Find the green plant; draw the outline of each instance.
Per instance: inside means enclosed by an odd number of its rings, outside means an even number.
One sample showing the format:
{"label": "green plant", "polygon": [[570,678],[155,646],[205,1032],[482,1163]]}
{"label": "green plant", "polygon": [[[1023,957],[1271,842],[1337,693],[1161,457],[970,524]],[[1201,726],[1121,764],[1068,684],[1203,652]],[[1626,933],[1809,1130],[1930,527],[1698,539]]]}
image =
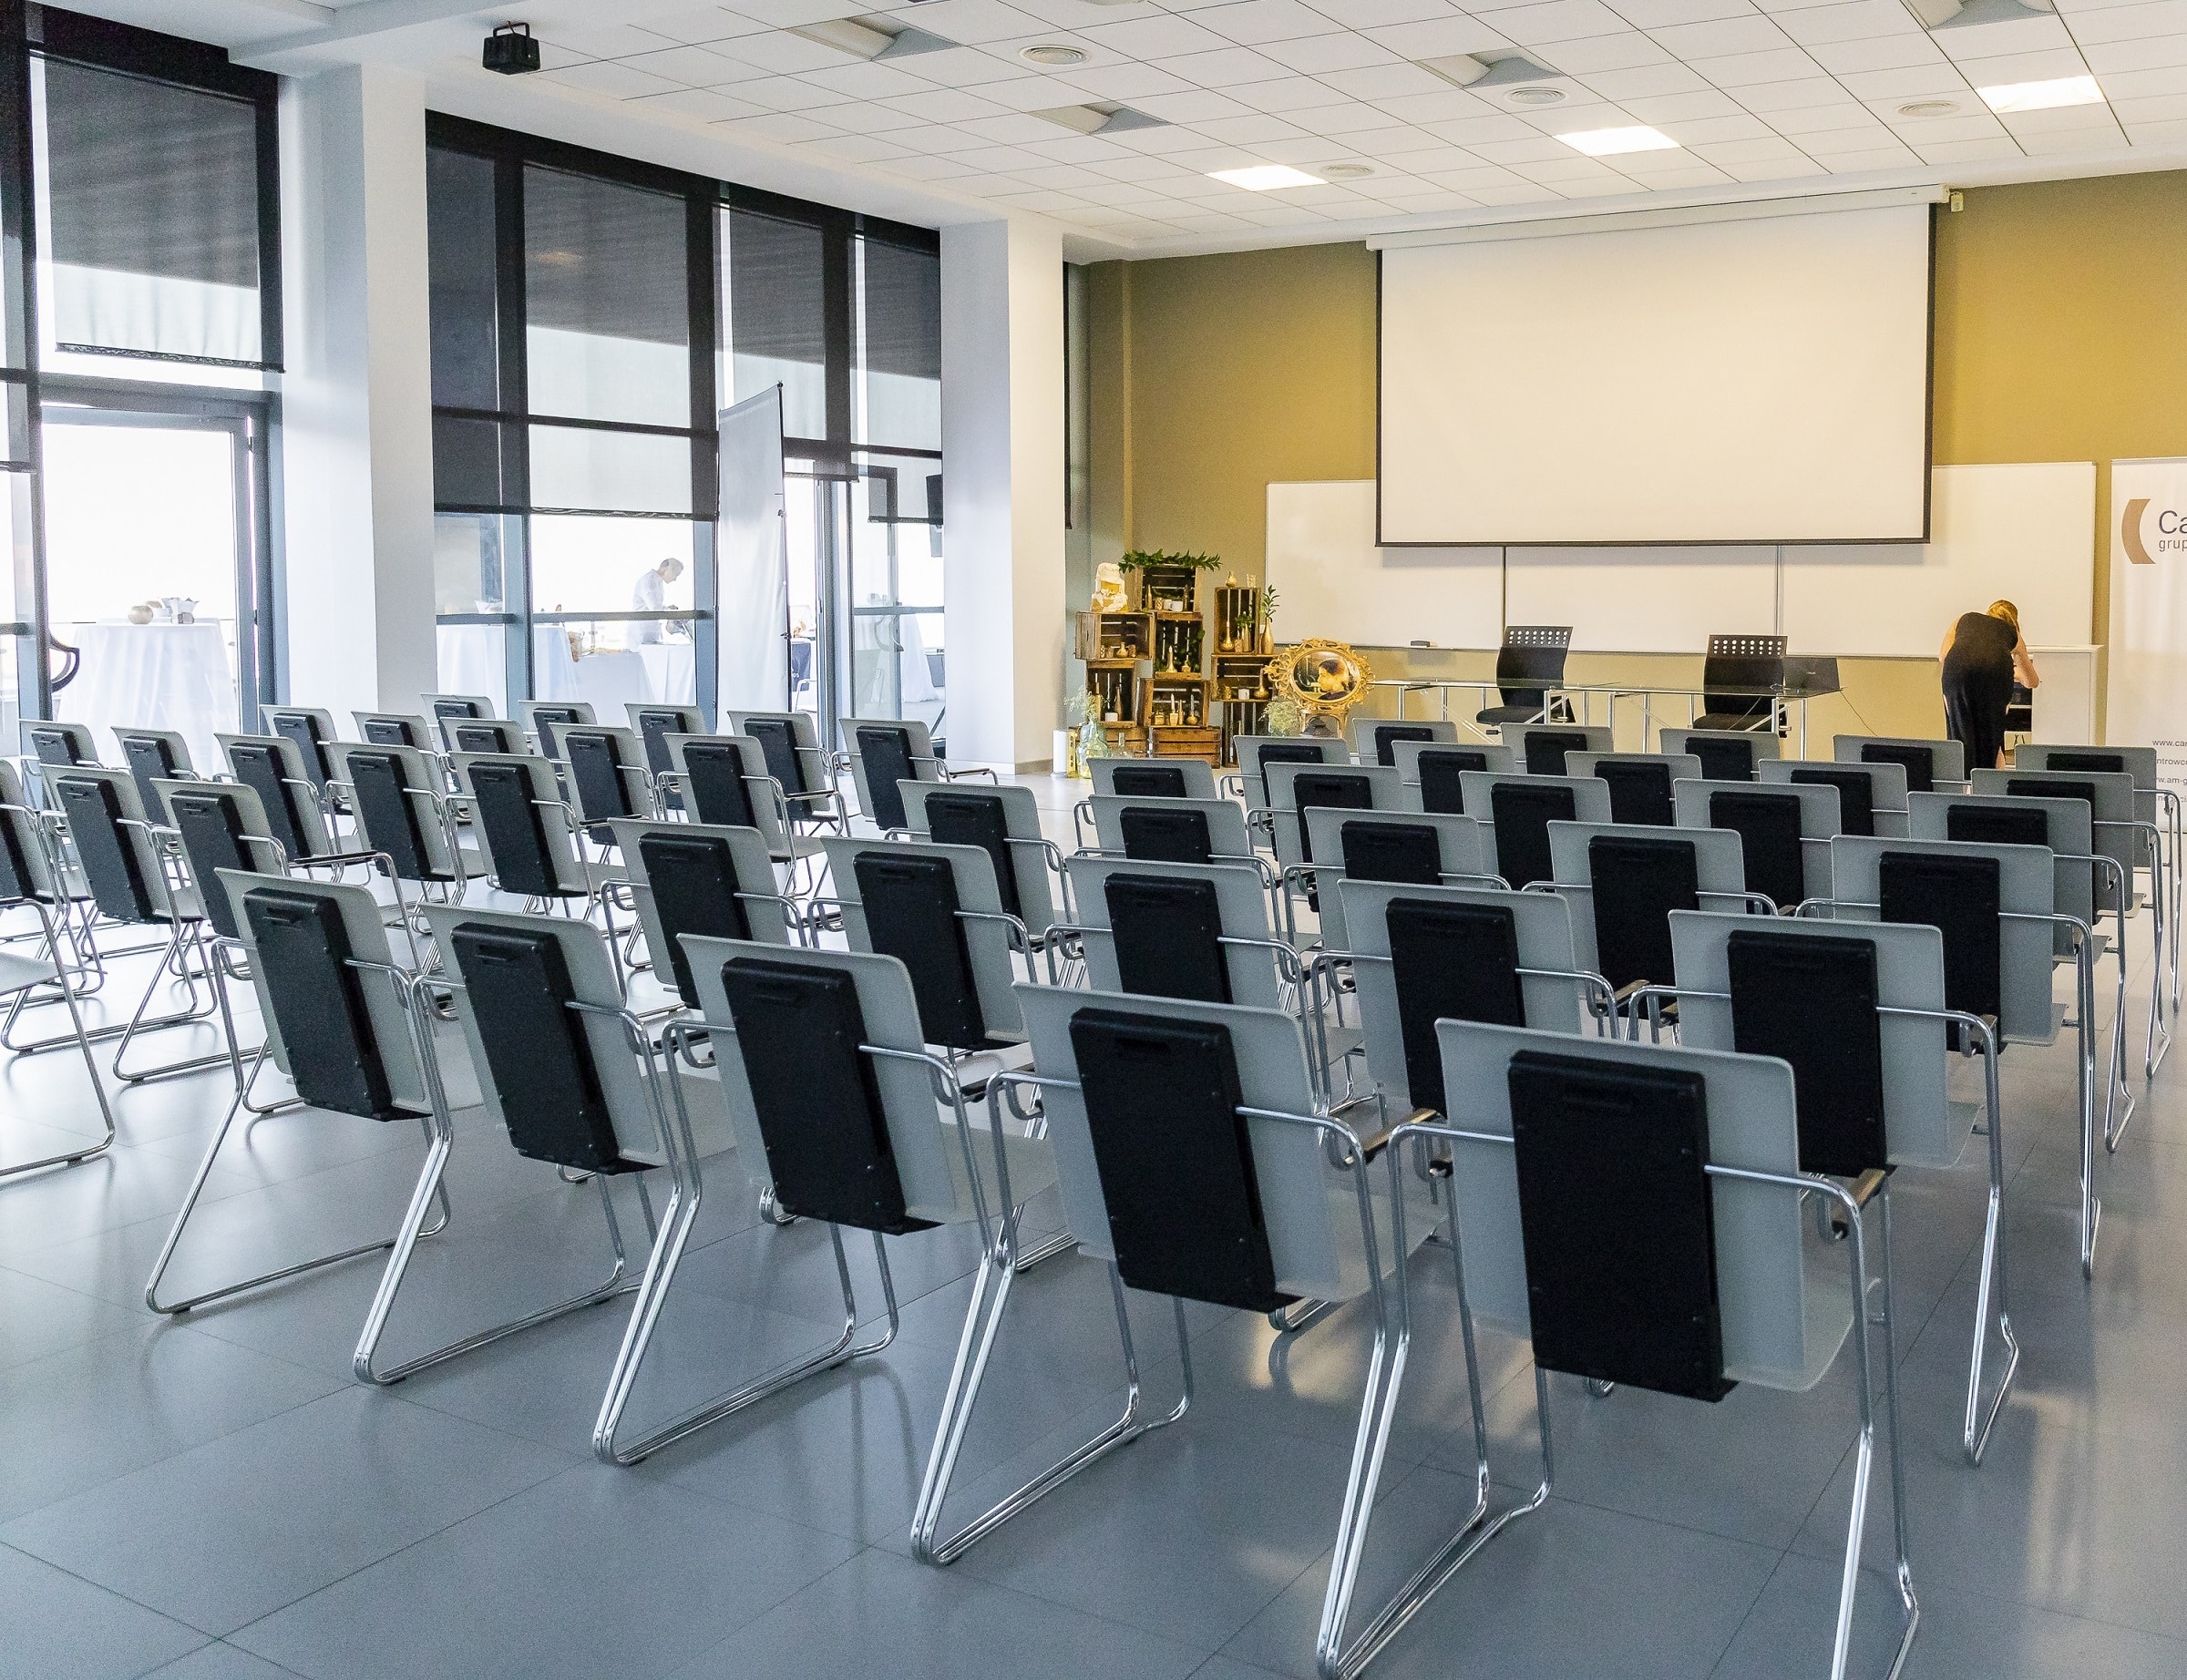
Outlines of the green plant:
{"label": "green plant", "polygon": [[1259,606],[1260,622],[1265,626],[1271,626],[1278,609],[1279,595],[1271,584],[1263,588]]}
{"label": "green plant", "polygon": [[1134,550],[1124,553],[1118,561],[1120,569],[1127,570],[1153,568],[1188,568],[1195,570],[1212,570],[1221,564],[1219,556],[1202,554],[1173,553],[1160,550],[1145,551]]}
{"label": "green plant", "polygon": [[1300,708],[1290,699],[1278,697],[1268,702],[1264,716],[1266,732],[1272,736],[1283,737],[1297,736],[1302,732],[1304,721]]}

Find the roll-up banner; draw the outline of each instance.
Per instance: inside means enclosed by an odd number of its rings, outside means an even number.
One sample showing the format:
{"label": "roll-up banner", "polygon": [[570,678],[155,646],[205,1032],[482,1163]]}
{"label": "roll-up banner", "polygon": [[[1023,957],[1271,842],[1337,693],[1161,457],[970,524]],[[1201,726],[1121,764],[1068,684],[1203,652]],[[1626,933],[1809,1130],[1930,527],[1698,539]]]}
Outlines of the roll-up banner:
{"label": "roll-up banner", "polygon": [[2153,744],[2158,752],[2160,783],[2187,794],[2187,458],[2118,460],[2111,463],[2109,678],[2106,739],[2110,743]]}

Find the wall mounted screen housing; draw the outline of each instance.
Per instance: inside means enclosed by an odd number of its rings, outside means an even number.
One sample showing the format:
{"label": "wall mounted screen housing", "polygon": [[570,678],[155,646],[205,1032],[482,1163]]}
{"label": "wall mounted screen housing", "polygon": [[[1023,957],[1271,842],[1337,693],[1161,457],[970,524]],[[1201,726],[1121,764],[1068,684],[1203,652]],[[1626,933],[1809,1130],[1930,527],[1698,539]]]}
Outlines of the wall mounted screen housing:
{"label": "wall mounted screen housing", "polygon": [[1384,544],[1757,544],[1920,540],[1927,534],[1931,210],[1925,201],[1841,209],[1792,200],[1706,220],[1605,219],[1586,231],[1537,223],[1451,230],[1437,243],[1387,243],[1381,251],[1380,540]]}

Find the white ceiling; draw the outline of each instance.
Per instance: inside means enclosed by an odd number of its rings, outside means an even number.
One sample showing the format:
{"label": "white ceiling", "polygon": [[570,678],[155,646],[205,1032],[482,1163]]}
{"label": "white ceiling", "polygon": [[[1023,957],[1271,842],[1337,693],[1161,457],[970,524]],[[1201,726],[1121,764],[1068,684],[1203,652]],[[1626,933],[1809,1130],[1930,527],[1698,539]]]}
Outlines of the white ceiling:
{"label": "white ceiling", "polygon": [[[83,8],[216,41],[279,69],[345,59],[404,65],[426,74],[435,104],[617,149],[931,222],[960,221],[984,206],[1060,222],[1077,254],[1153,254],[1340,238],[1606,195],[1722,196],[1762,183],[1981,182],[2187,164],[2187,0],[2059,0],[2056,15],[1928,31],[1900,0],[1535,0],[1465,10],[1445,0],[939,0],[878,6],[849,0],[738,0],[734,7],[671,0],[516,0],[501,13],[441,0],[77,0]],[[1515,50],[1560,74],[1561,104],[1514,108],[1504,87],[1467,90],[1420,67],[1419,59]],[[871,63],[787,31],[834,17],[882,15],[960,45]],[[2109,102],[2018,116],[1992,116],[1977,87],[2093,74]],[[1255,194],[1209,179],[1207,171],[1264,163],[1366,165],[1371,174],[1346,183]],[[478,37],[504,17],[529,20],[544,44],[545,72],[510,81],[478,68]],[[1094,101],[1127,104],[1166,125],[1109,135],[1076,135],[1029,112]],[[1638,124],[1661,129],[1679,149],[1590,159],[1555,138],[1559,133]],[[1080,47],[1083,64],[1046,70],[1020,56],[1036,43]],[[1951,114],[1905,117],[1902,106],[1949,100]]]}

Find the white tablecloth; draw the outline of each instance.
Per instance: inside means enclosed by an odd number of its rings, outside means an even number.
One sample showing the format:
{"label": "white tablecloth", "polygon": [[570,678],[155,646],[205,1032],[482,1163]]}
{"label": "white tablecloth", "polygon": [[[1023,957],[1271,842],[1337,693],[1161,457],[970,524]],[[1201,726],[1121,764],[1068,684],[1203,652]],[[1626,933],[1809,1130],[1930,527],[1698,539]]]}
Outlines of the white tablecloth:
{"label": "white tablecloth", "polygon": [[[628,703],[691,703],[695,696],[693,644],[672,641],[572,658],[566,631],[557,624],[534,627],[534,680],[537,698],[545,701],[579,701],[591,703],[601,722],[621,726],[626,722]],[[500,626],[459,624],[438,627],[438,669],[443,692],[485,694],[498,701],[505,690],[504,629]]]}
{"label": "white tablecloth", "polygon": [[499,708],[506,687],[506,629],[497,624],[439,624],[436,633],[438,691],[443,693],[485,695]]}
{"label": "white tablecloth", "polygon": [[69,629],[83,654],[78,673],[53,701],[56,719],[90,725],[103,759],[114,763],[124,762],[109,732],[118,727],[152,727],[180,732],[185,736],[195,768],[205,774],[226,770],[214,734],[240,730],[240,703],[221,622],[210,620],[190,624],[98,623]]}

